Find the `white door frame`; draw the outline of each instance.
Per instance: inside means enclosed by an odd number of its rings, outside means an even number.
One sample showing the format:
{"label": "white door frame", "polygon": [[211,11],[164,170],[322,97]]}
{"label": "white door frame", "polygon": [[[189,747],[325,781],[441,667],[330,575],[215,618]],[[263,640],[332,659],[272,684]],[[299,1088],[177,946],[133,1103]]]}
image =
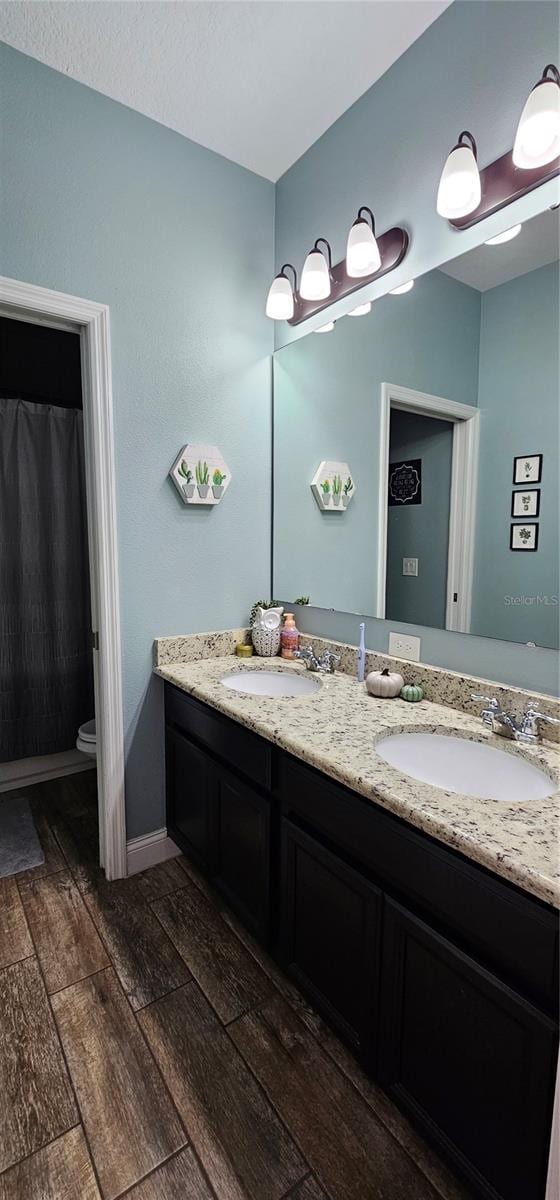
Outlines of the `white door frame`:
{"label": "white door frame", "polygon": [[389,383],[381,383],[381,394],[378,523],[377,603],[376,617],[385,619],[386,593],[390,419],[391,408],[414,412],[453,423],[452,472],[449,531],[446,615],[446,630],[470,633],[473,578],[480,411],[474,407]]}
{"label": "white door frame", "polygon": [[91,573],[93,649],[96,699],[98,785],[101,859],[108,880],[127,876],[127,864],[124,779],[124,749],[116,508],[116,497],[111,370],[109,308],[105,305],[0,276],[0,311],[17,318],[60,328],[76,329],[80,332],[81,348],[89,548]]}

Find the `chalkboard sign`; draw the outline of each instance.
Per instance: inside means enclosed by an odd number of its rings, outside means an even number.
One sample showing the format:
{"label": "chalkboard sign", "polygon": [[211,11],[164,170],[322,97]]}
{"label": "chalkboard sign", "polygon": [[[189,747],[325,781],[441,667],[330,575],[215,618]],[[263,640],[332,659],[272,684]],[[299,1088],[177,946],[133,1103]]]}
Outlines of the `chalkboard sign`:
{"label": "chalkboard sign", "polygon": [[388,501],[389,505],[421,504],[422,500],[421,489],[421,459],[413,459],[389,464],[389,496]]}

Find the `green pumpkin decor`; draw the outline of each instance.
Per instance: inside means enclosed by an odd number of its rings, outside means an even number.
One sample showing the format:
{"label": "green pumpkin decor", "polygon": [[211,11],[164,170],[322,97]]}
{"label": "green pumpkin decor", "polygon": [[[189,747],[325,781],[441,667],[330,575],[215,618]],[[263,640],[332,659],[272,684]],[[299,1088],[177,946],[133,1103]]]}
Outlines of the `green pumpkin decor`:
{"label": "green pumpkin decor", "polygon": [[400,697],[404,700],[412,703],[421,701],[423,697],[423,690],[421,686],[417,684],[405,684],[400,691]]}

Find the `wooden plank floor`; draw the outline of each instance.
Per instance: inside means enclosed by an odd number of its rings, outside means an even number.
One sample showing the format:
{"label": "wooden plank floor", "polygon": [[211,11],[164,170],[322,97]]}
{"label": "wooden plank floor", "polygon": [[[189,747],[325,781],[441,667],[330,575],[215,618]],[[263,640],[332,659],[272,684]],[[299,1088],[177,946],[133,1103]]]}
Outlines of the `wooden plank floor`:
{"label": "wooden plank floor", "polygon": [[181,857],[126,880],[107,884],[97,862],[95,772],[87,772],[27,789],[46,859],[43,866],[0,881],[0,1200],[280,1200],[469,1200],[470,1195],[377,1087],[191,865]]}

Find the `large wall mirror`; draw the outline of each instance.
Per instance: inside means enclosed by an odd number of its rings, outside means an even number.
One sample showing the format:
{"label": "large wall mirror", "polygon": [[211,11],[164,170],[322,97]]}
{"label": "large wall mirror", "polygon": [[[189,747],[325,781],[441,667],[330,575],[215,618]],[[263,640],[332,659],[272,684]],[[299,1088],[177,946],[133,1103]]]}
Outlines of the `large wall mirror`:
{"label": "large wall mirror", "polygon": [[366,314],[340,318],[330,332],[312,333],[282,348],[274,355],[274,494],[273,593],[285,601],[308,595],[313,606],[549,647],[558,648],[559,540],[559,211],[548,211],[526,223],[512,240],[485,244],[416,280],[413,290],[377,299]]}

